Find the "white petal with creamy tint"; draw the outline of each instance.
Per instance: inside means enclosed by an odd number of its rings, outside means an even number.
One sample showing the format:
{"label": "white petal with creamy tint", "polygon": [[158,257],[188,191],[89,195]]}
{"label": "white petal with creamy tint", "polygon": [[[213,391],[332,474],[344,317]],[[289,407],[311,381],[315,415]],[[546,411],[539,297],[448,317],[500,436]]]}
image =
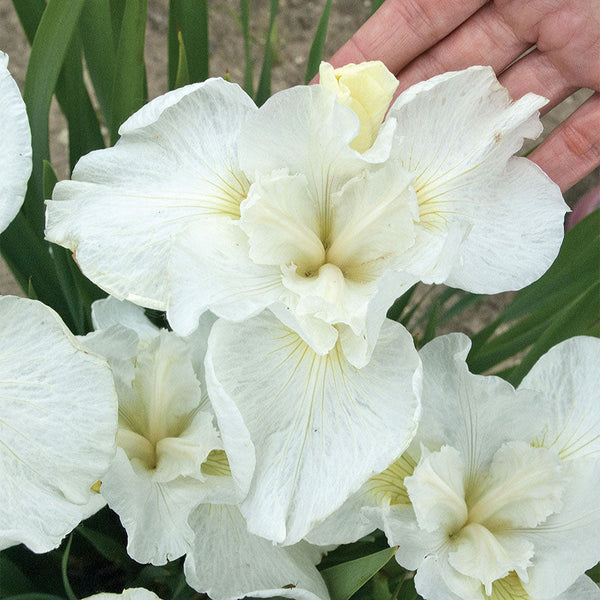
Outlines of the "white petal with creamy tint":
{"label": "white petal with creamy tint", "polygon": [[18,212],[23,202],[28,180],[31,172],[32,164],[31,135],[25,106],[17,85],[8,71],[8,56],[0,50],[0,155],[2,167],[0,174],[0,232],[6,228]]}
{"label": "white petal with creamy tint", "polygon": [[130,118],[121,128],[122,137],[113,148],[96,151],[82,158],[75,167],[71,181],[58,182],[51,201],[47,202],[47,239],[72,249],[84,274],[116,297],[154,308],[165,309],[169,294],[167,272],[172,238],[193,221],[207,219],[226,220],[239,218],[239,204],[246,194],[249,184],[237,164],[237,138],[244,121],[256,108],[251,99],[236,85],[216,79],[178,89],[156,99]]}
{"label": "white petal with creamy tint", "polygon": [[400,165],[416,177],[415,188],[419,203],[420,227],[443,240],[454,223],[459,223],[467,234],[451,250],[457,257],[449,275],[441,269],[436,276],[433,257],[415,263],[416,253],[407,257],[406,269],[412,272],[426,271],[429,279],[480,293],[490,293],[523,287],[539,277],[555,258],[562,239],[563,216],[567,209],[559,190],[537,166],[525,159],[510,157],[521,148],[524,137],[535,138],[542,132],[538,111],[548,100],[530,93],[512,104],[506,89],[499,85],[490,67],[472,67],[463,71],[443,74],[416,85],[403,92],[392,106],[389,115],[397,121],[396,148]]}
{"label": "white petal with creamy tint", "polygon": [[282,168],[287,168],[290,174],[304,174],[315,197],[327,200],[328,191],[337,189],[359,170],[369,164],[348,146],[359,130],[359,120],[354,111],[338,102],[335,92],[320,86],[297,86],[275,94],[246,122],[240,140],[239,154],[241,167],[251,178],[256,174],[268,175]]}
{"label": "white petal with creamy tint", "polygon": [[142,308],[129,302],[116,299],[115,297],[110,296],[96,301],[92,304],[92,309],[91,313],[93,325],[96,331],[110,328],[115,325],[120,325],[136,332],[140,337],[147,338],[151,338],[156,337],[159,333],[159,328],[152,324],[145,315]]}
{"label": "white petal with creamy tint", "polygon": [[188,551],[193,538],[193,533],[187,522],[190,512],[203,498],[204,487],[200,481],[192,479],[178,479],[163,483],[154,479],[152,472],[142,468],[135,468],[123,449],[119,448],[109,471],[103,478],[100,490],[110,506],[118,515],[127,533],[127,552],[136,562],[160,565],[180,557]]}
{"label": "white petal with creamy tint", "polygon": [[186,559],[185,566],[186,579],[189,585],[198,591],[208,594],[213,600],[233,600],[247,596],[265,598],[277,596],[305,600],[328,600],[329,596],[326,585],[314,565],[314,553],[306,543],[284,548],[276,547],[269,541],[249,533],[242,515],[237,506],[215,505],[201,505],[191,515],[190,524],[195,533],[194,544]]}
{"label": "white petal with creamy tint", "polygon": [[191,225],[174,241],[169,273],[172,294],[168,304],[167,317],[172,328],[181,335],[189,335],[197,327],[200,316],[209,309],[216,315],[229,320],[242,320],[259,313],[279,298],[281,286],[281,270],[273,265],[257,265],[249,257],[248,239],[237,223],[225,222],[215,223],[204,226]]}
{"label": "white petal with creamy tint", "polygon": [[561,499],[564,491],[564,478],[560,460],[554,453],[543,448],[535,448],[524,442],[510,442],[504,444],[497,450],[487,471],[485,478],[470,497],[469,516],[470,520],[482,523],[495,530],[502,530],[508,527],[535,527],[544,521],[550,515],[559,511],[562,505]]}
{"label": "white petal with creamy tint", "polygon": [[426,531],[432,532],[442,528],[450,534],[458,530],[466,523],[468,510],[465,501],[464,478],[465,466],[461,456],[456,449],[445,445],[440,451],[429,454],[419,463],[412,476],[406,478],[404,482],[409,495],[420,527]]}
{"label": "white petal with creamy tint", "polygon": [[[523,589],[523,585],[515,574],[511,574],[510,576],[494,583],[493,590],[489,600],[537,600],[537,597],[532,597]],[[552,600],[596,600],[600,599],[600,588],[588,576],[582,576],[571,586],[566,590],[558,595],[549,597]]]}
{"label": "white petal with creamy tint", "polygon": [[484,594],[483,586],[475,579],[461,574],[450,566],[445,555],[441,552],[441,556],[433,554],[427,556],[417,570],[415,577],[415,586],[418,593],[427,600],[489,600]]}
{"label": "white petal with creamy tint", "polygon": [[[393,271],[400,255],[414,243],[413,220],[416,214],[416,201],[409,176],[395,165],[361,171],[338,190],[329,190],[326,198],[318,196],[304,175],[291,175],[285,170],[258,179],[251,187],[247,200],[242,203],[240,225],[248,236],[250,257],[257,264],[278,266],[281,273],[280,300],[293,314],[288,325],[295,318],[300,326],[296,329],[318,354],[329,351],[336,339],[326,325],[344,325],[344,352],[351,363],[360,368],[367,363],[388,307],[392,300],[402,294],[410,283]],[[382,293],[386,302],[374,299]]]}
{"label": "white petal with creamy tint", "polygon": [[413,436],[419,414],[420,368],[410,335],[396,323],[386,321],[371,361],[362,369],[356,369],[344,357],[338,346],[325,356],[316,355],[300,337],[266,312],[241,324],[217,322],[211,333],[207,358],[207,382],[213,405],[234,401],[246,423],[256,449],[257,467],[249,495],[242,505],[242,511],[248,520],[250,530],[279,543],[292,544],[302,539],[311,528],[341,505],[370,475],[382,470],[400,454]]}
{"label": "white petal with creamy tint", "polygon": [[481,475],[502,443],[517,440],[530,441],[544,428],[539,418],[539,409],[536,405],[540,400],[540,395],[534,391],[522,390],[516,393],[512,386],[498,377],[473,375],[468,370],[465,360],[471,344],[467,336],[456,333],[436,338],[420,351],[424,372],[423,390],[424,408],[419,428],[418,441],[431,450],[447,445],[455,447],[466,462],[467,481]]}
{"label": "white petal with creamy tint", "polygon": [[587,458],[600,459],[600,340],[590,337],[578,336],[564,341],[550,349],[545,355],[541,357],[521,383],[519,389],[531,389],[543,393],[549,407],[546,418],[547,425],[542,433],[535,441],[536,445],[553,449],[564,460]]}
{"label": "white petal with creamy tint", "polygon": [[13,297],[2,297],[0,301],[0,336],[2,340],[0,362],[0,486],[3,492],[0,507],[0,549],[22,542],[35,552],[46,552],[58,546],[62,538],[74,528],[90,511],[85,507],[96,493],[89,489],[106,471],[114,453],[117,421],[117,403],[111,374],[106,362],[84,350],[53,311],[39,302]]}
{"label": "white petal with creamy tint", "polygon": [[550,516],[535,528],[527,529],[514,529],[509,533],[520,539],[524,539],[533,544],[535,551],[532,567],[528,570],[529,582],[524,584],[524,588],[535,598],[551,597],[565,590],[581,575],[600,561],[600,507],[598,501],[600,494],[600,462],[587,459],[564,461],[563,467],[566,472],[564,493],[562,497],[562,509],[557,513]]}

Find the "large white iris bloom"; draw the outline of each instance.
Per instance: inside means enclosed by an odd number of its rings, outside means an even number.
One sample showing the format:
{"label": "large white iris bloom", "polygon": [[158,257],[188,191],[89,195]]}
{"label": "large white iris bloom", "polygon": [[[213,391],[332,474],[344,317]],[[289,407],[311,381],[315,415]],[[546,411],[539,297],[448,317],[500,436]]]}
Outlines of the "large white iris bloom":
{"label": "large white iris bloom", "polygon": [[115,437],[117,425],[117,400],[110,370],[105,361],[85,350],[71,334],[55,312],[37,301],[7,296],[0,298],[0,490],[0,550],[22,542],[35,552],[46,552],[58,546],[63,538],[82,520],[103,506],[104,502],[92,487],[107,469],[115,451]]}
{"label": "large white iris bloom", "polygon": [[216,600],[231,600],[250,595],[256,597],[284,596],[309,600],[328,600],[327,588],[314,565],[320,561],[320,553],[305,543],[289,548],[276,548],[271,542],[249,533],[238,505],[247,492],[254,469],[254,450],[238,411],[220,408],[218,428],[204,382],[203,362],[208,334],[214,318],[207,315],[192,336],[185,338],[152,325],[137,306],[110,298],[94,303],[93,316],[97,331],[83,338],[86,345],[107,356],[115,377],[119,399],[118,454],[102,480],[100,492],[119,516],[128,534],[128,552],[136,561],[160,564],[186,554],[185,571],[189,585]]}
{"label": "large white iris bloom", "polygon": [[336,85],[299,86],[274,95],[259,110],[237,85],[214,79],[171,92],[146,105],[120,128],[121,138],[114,148],[97,151],[79,160],[71,181],[59,182],[47,210],[47,239],[72,249],[83,273],[115,296],[167,311],[170,324],[180,335],[191,332],[207,308],[226,319],[238,321],[256,315],[268,306],[322,356],[340,343],[346,357],[356,368],[367,364],[391,301],[415,281],[442,282],[487,294],[522,287],[541,275],[555,257],[562,238],[562,218],[566,209],[557,187],[529,160],[512,157],[526,137],[535,137],[542,131],[537,112],[546,100],[530,93],[513,104],[489,68],[477,67],[440,76],[410,88],[394,102],[383,125],[378,122],[386,111],[393,87],[379,66],[344,74],[322,74]]}
{"label": "large white iris bloom", "polygon": [[434,340],[421,351],[424,369],[423,413],[419,431],[409,449],[385,471],[369,480],[340,510],[308,536],[315,543],[351,542],[375,527],[383,528],[391,545],[399,545],[396,557],[401,565],[416,572],[416,588],[426,600],[598,600],[600,589],[583,573],[600,560],[600,511],[597,500],[600,493],[600,374],[597,367],[600,360],[600,339],[577,337],[559,344],[540,359],[516,391],[500,378],[471,375],[464,361],[471,345],[466,337],[455,334]]}

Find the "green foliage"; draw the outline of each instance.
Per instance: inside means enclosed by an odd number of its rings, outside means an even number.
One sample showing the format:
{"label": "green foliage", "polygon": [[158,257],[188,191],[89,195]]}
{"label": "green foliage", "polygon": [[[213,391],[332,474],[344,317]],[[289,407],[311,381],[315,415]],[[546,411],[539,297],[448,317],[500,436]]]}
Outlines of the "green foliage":
{"label": "green foliage", "polygon": [[[518,365],[509,367],[500,374],[516,386],[539,358],[554,345],[565,339],[577,335],[587,335],[600,336],[599,322],[600,316],[600,237],[600,210],[596,210],[567,232],[559,254],[553,265],[540,279],[518,293],[512,302],[508,304],[497,319],[473,337],[473,346],[468,358],[470,368],[475,372],[487,371],[525,351],[525,355]],[[501,325],[505,328],[502,332],[494,336]]]}
{"label": "green foliage", "polygon": [[263,62],[257,91],[254,99],[257,105],[260,106],[271,96],[271,74],[273,58],[273,51],[276,19],[279,7],[279,0],[270,0],[270,8],[269,25],[265,42]]}
{"label": "green foliage", "polygon": [[309,53],[305,78],[305,83],[308,84],[318,72],[320,63],[322,59],[327,32],[329,19],[331,8],[331,0],[326,0],[324,8],[318,24],[312,44]]}
{"label": "green foliage", "polygon": [[[169,68],[168,72],[169,84],[169,90],[190,83],[203,81],[209,77],[209,38],[208,5],[207,0],[170,0],[169,7]],[[186,60],[187,78],[183,78],[182,68],[182,45]]]}
{"label": "green foliage", "polygon": [[248,0],[240,0],[240,20],[244,49],[244,77],[243,88],[250,97],[254,97],[254,88],[253,75],[254,71],[252,58],[251,43],[249,23],[249,5]]}
{"label": "green foliage", "polygon": [[111,144],[115,143],[118,138],[118,130],[121,124],[144,104],[146,100],[146,80],[144,56],[144,41],[146,22],[147,0],[126,0],[119,35],[118,49],[116,54],[115,69],[112,90],[110,115],[111,114],[110,130]]}
{"label": "green foliage", "polygon": [[111,125],[111,108],[118,38],[113,34],[113,24],[111,12],[111,5],[109,0],[86,0],[81,16],[80,29],[86,63],[98,102],[102,112],[106,126],[110,129]]}
{"label": "green foliage", "polygon": [[368,581],[393,558],[396,548],[387,548],[378,552],[331,567],[322,571],[321,573],[327,585],[332,600],[347,600]]}
{"label": "green foliage", "polygon": [[61,569],[62,579],[65,591],[66,596],[68,600],[78,600],[74,593],[70,584],[67,572],[67,568],[69,555],[71,547],[72,539],[72,533],[68,539],[63,555],[61,562]]}
{"label": "green foliage", "polygon": [[42,184],[43,160],[50,160],[48,120],[50,104],[67,51],[78,22],[79,15],[83,7],[84,0],[50,0],[45,9],[36,31],[32,46],[23,95],[32,132],[33,170],[23,210],[41,238],[44,221],[44,210]]}

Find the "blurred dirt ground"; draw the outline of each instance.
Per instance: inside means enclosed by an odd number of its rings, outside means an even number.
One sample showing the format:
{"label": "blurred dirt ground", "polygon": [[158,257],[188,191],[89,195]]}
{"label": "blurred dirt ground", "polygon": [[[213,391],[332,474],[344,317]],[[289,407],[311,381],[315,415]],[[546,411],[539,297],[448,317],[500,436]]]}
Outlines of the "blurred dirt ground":
{"label": "blurred dirt ground", "polygon": [[[323,5],[323,0],[280,0],[280,10],[277,23],[275,59],[272,78],[273,92],[304,82],[307,56]],[[239,2],[235,0],[210,0],[209,5],[211,68],[211,76],[223,76],[228,72],[233,81],[241,82],[243,78],[243,45],[238,15]],[[149,0],[145,51],[148,73],[149,97],[153,98],[167,91],[167,0]],[[29,47],[13,7],[11,0],[0,0],[0,48],[10,56],[9,68],[22,90],[29,54]],[[369,18],[371,0],[333,0],[324,57],[329,56],[340,46]],[[52,163],[60,178],[68,178],[68,136],[65,122],[57,106],[54,102],[51,111],[50,130]],[[489,322],[510,295],[501,294],[487,299],[443,329],[472,333],[480,328],[481,324]],[[255,60],[255,78],[257,80],[262,60],[262,44],[268,22],[268,0],[252,0],[250,4],[250,16],[253,41],[253,56]],[[543,117],[546,134],[578,107],[591,93],[581,90]],[[568,203],[572,204],[586,191],[600,182],[600,170],[597,170],[565,194]],[[0,294],[23,294],[6,266],[0,259]]]}

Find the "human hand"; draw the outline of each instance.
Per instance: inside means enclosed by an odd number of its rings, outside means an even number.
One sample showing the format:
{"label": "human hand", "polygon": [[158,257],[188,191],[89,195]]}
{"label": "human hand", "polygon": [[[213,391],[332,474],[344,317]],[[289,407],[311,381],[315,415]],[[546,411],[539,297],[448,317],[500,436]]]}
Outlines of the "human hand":
{"label": "human hand", "polygon": [[[550,99],[542,112],[547,112],[579,88],[590,88],[596,91],[584,104],[562,123],[529,155],[564,191],[576,183],[600,164],[600,0],[423,0],[388,0],[330,60],[334,66],[369,60],[381,60],[398,77],[400,92],[413,84],[443,72],[457,70],[478,64],[491,65],[514,99],[528,92],[535,92]],[[535,45],[533,50],[513,64],[515,60]]]}

